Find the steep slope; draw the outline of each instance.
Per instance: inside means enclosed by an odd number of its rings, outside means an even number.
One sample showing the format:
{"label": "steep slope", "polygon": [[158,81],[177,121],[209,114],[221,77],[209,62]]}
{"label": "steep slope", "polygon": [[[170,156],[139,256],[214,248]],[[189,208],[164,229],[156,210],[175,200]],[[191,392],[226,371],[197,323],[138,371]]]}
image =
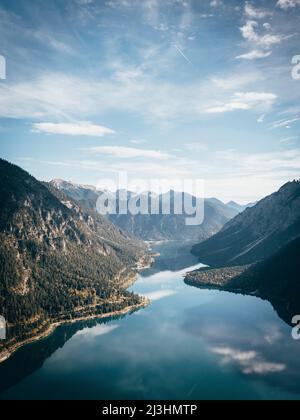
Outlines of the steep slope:
{"label": "steep slope", "polygon": [[[186,226],[186,214],[180,215],[172,213],[168,215],[163,214],[153,215],[109,215],[108,219],[113,223],[132,235],[146,241],[169,240],[198,241],[203,241],[219,231],[228,221],[238,214],[239,211],[235,210],[216,199],[213,198],[204,200],[204,222],[198,226]],[[52,185],[54,185],[85,208],[94,209],[98,198],[102,193],[90,187],[76,185],[59,180],[52,181]],[[171,191],[171,206],[174,201],[174,196],[181,193],[176,193]],[[160,195],[155,198],[161,202],[164,195]],[[135,195],[128,192],[128,198]]]}
{"label": "steep slope", "polygon": [[243,273],[233,279],[228,283],[227,288],[236,290],[239,289],[248,294],[257,294],[262,297],[287,300],[291,301],[295,299],[300,303],[300,237],[298,237],[266,260],[256,264],[248,269]]}
{"label": "steep slope", "polygon": [[143,256],[146,249],[145,244],[136,238],[123,231],[93,210],[88,208],[83,209],[77,202],[69,197],[49,183],[44,183],[47,189],[64,205],[70,210],[76,213],[79,219],[83,220],[91,230],[101,241],[104,245],[112,249],[117,255],[122,262],[130,266],[137,265]]}
{"label": "steep slope", "polygon": [[95,204],[98,198],[99,194],[94,186],[77,185],[71,182],[64,181],[59,179],[53,180],[50,184],[55,188],[74,200],[81,205],[82,208],[86,209],[95,210]]}
{"label": "steep slope", "polygon": [[300,181],[296,181],[285,184],[279,191],[264,199],[253,207],[247,209],[225,225],[219,233],[206,241],[193,247],[193,253],[198,256],[203,263],[212,266],[228,266],[250,264],[268,257],[277,251],[283,246],[300,235]]}
{"label": "steep slope", "polygon": [[124,289],[136,274],[129,267],[136,266],[145,252],[142,245],[96,214],[85,212],[74,202],[52,187],[48,188],[21,169],[0,159],[0,314],[4,316],[8,322],[8,339],[0,344],[0,360],[4,351],[10,352],[20,343],[44,333],[52,323],[120,311],[143,304],[144,301]]}

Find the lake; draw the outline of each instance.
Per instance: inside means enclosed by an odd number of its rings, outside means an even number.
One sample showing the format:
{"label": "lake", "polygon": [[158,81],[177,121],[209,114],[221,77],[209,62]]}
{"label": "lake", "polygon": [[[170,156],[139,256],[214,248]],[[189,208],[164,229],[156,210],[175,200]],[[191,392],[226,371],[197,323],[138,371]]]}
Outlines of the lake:
{"label": "lake", "polygon": [[140,275],[132,290],[152,299],[151,306],[120,319],[111,319],[107,322],[84,322],[60,327],[50,337],[21,349],[10,359],[0,366],[0,399],[191,399],[300,399],[300,342],[292,339],[291,328],[279,318],[270,303],[256,298],[209,290],[203,290],[184,285],[184,273],[200,266],[195,258],[188,253],[189,248],[174,243],[155,245],[154,250],[161,253],[154,266]]}

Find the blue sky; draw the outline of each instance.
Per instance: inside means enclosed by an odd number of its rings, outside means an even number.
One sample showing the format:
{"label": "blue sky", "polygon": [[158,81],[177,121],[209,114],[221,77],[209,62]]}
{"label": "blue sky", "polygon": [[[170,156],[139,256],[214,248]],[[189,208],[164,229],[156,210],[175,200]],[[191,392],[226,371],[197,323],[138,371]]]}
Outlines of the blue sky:
{"label": "blue sky", "polygon": [[243,203],[256,200],[272,192],[291,179],[299,178],[300,160],[299,136],[300,118],[300,81],[292,78],[292,58],[300,53],[300,0],[236,1],[202,0],[39,0],[0,0],[0,54],[7,60],[6,80],[0,80],[0,156],[25,168],[41,180],[60,178],[79,183],[101,185],[101,179],[115,176],[118,171],[127,171],[130,178],[204,178],[207,196],[215,196],[225,201],[233,199]]}

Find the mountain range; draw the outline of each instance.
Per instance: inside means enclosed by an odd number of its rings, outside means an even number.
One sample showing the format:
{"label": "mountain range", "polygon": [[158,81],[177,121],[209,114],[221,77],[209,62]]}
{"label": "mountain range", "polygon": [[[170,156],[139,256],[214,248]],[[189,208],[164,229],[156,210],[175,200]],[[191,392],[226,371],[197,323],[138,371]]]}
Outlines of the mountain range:
{"label": "mountain range", "polygon": [[[198,226],[186,226],[186,215],[183,213],[182,215],[174,214],[174,211],[169,214],[162,214],[162,211],[156,215],[151,214],[147,215],[133,215],[129,213],[125,215],[107,215],[108,219],[123,230],[136,237],[145,241],[178,240],[195,242],[204,240],[210,237],[216,233],[230,220],[240,212],[244,211],[247,206],[240,206],[236,203],[231,203],[227,205],[215,198],[208,198],[204,200],[204,220],[202,224]],[[83,208],[90,209],[95,209],[97,200],[104,193],[91,186],[84,186],[75,184],[61,180],[53,180],[50,184],[78,202]],[[172,205],[177,194],[183,194],[172,191],[170,193]],[[154,196],[156,201],[160,202],[164,199],[164,194]],[[195,203],[196,198],[184,193],[183,198],[188,198]],[[128,200],[137,195],[131,192],[126,192]],[[153,193],[146,192],[147,195],[153,199]]]}

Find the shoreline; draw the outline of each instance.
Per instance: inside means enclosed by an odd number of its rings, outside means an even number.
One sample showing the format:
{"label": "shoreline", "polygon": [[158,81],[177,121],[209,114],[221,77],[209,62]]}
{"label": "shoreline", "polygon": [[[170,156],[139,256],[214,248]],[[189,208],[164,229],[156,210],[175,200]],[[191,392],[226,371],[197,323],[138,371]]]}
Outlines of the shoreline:
{"label": "shoreline", "polygon": [[[57,328],[63,325],[72,324],[80,322],[98,319],[99,320],[114,317],[119,317],[149,306],[151,302],[148,298],[141,296],[140,295],[141,303],[126,307],[119,311],[115,311],[103,314],[78,317],[71,320],[67,320],[52,322],[45,331],[41,332],[37,335],[18,343],[13,344],[10,348],[0,351],[0,364],[8,360],[12,355],[25,346],[47,338],[54,333]],[[150,268],[155,260],[151,254],[145,253],[139,260],[136,267],[130,267],[130,271],[124,277],[122,287],[126,290],[136,282],[140,271]],[[120,278],[126,269],[118,275]],[[84,309],[89,309],[88,307]]]}
{"label": "shoreline", "polygon": [[150,304],[150,300],[146,298],[142,297],[142,301],[140,304],[129,306],[119,311],[114,311],[109,313],[103,314],[93,315],[76,318],[69,320],[59,321],[51,323],[47,329],[43,332],[34,337],[29,338],[19,343],[14,344],[10,349],[6,349],[0,352],[0,364],[8,360],[12,355],[25,346],[44,339],[48,337],[55,332],[57,328],[63,325],[72,324],[79,322],[88,321],[95,319],[105,319],[107,318],[123,316],[140,309],[145,308]]}
{"label": "shoreline", "polygon": [[248,269],[249,269],[250,265],[246,265],[242,266],[229,267],[215,268],[207,268],[193,271],[187,273],[184,280],[186,284],[196,287],[205,288],[211,288],[226,291],[233,291],[230,287],[230,281],[235,278],[241,275]]}

